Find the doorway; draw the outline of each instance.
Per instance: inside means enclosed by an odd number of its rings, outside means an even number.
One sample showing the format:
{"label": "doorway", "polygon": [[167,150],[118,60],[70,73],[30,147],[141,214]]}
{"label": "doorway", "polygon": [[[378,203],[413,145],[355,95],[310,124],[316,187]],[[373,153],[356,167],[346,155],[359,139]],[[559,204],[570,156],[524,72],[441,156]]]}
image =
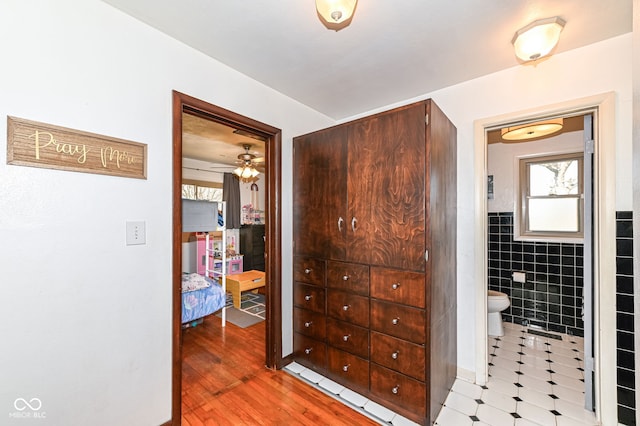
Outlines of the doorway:
{"label": "doorway", "polygon": [[173,91],[173,256],[172,267],[173,271],[172,342],[172,419],[170,424],[178,426],[181,422],[182,366],[181,288],[182,254],[182,215],[181,211],[182,175],[182,119],[185,112],[250,133],[262,136],[265,141],[266,181],[264,210],[266,214],[265,233],[265,271],[266,287],[265,302],[266,306],[265,319],[265,368],[278,369],[282,367],[281,268],[281,139],[281,130],[181,93]]}
{"label": "doorway", "polygon": [[607,424],[616,420],[615,393],[615,310],[614,306],[615,292],[606,283],[615,282],[615,151],[613,94],[605,94],[546,107],[475,121],[475,187],[477,214],[475,223],[476,239],[475,251],[476,307],[476,382],[483,385],[487,382],[488,372],[487,303],[488,259],[487,154],[486,133],[488,129],[503,127],[509,123],[535,121],[548,117],[574,115],[582,111],[594,110],[597,145],[595,151],[594,178],[598,185],[594,188],[593,246],[594,284],[594,342],[594,393],[597,419]]}

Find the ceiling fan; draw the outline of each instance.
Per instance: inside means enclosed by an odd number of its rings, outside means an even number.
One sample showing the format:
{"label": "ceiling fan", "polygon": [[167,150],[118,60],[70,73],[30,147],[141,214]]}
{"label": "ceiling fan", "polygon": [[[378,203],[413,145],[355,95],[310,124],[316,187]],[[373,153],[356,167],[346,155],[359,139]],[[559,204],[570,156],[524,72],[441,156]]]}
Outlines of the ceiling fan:
{"label": "ceiling fan", "polygon": [[[264,163],[264,157],[257,157],[249,152],[251,147],[251,144],[242,144],[245,152],[237,156],[239,166],[232,172],[243,182],[255,181],[260,172],[256,166],[259,163]],[[262,171],[264,174],[264,170],[262,166]]]}

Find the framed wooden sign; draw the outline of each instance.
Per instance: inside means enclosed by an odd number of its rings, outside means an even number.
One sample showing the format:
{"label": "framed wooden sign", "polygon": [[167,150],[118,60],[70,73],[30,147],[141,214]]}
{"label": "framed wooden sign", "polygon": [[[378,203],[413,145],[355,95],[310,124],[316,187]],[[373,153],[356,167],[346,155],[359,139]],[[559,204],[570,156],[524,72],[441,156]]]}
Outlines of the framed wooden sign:
{"label": "framed wooden sign", "polygon": [[147,144],[138,143],[66,128],[8,116],[7,121],[8,138],[7,143],[7,164],[37,167],[80,172],[102,174],[124,177],[146,179],[147,175]]}

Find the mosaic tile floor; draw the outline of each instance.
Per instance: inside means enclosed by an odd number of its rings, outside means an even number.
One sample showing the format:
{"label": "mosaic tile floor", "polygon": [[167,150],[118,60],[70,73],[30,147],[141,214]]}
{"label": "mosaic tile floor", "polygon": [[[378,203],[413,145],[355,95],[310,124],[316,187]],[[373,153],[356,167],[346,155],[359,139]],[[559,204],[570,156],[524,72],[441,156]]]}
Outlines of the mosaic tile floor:
{"label": "mosaic tile floor", "polygon": [[562,340],[527,333],[524,326],[505,323],[505,335],[497,338],[489,337],[489,379],[486,386],[480,386],[457,379],[436,422],[440,426],[488,425],[493,426],[523,426],[527,425],[548,426],[579,426],[598,425],[594,415],[584,409],[583,338],[564,335]]}

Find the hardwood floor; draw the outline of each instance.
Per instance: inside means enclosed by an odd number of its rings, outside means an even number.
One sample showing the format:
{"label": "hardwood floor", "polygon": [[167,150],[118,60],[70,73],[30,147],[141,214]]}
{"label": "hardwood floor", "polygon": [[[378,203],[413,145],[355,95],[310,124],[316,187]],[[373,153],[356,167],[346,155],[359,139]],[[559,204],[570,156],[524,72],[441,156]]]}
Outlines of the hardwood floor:
{"label": "hardwood floor", "polygon": [[376,425],[373,421],[321,392],[284,372],[265,368],[265,322],[243,329],[227,322],[225,329],[221,327],[219,318],[212,315],[206,318],[204,322],[196,327],[183,330],[182,397],[182,426],[217,425]]}

